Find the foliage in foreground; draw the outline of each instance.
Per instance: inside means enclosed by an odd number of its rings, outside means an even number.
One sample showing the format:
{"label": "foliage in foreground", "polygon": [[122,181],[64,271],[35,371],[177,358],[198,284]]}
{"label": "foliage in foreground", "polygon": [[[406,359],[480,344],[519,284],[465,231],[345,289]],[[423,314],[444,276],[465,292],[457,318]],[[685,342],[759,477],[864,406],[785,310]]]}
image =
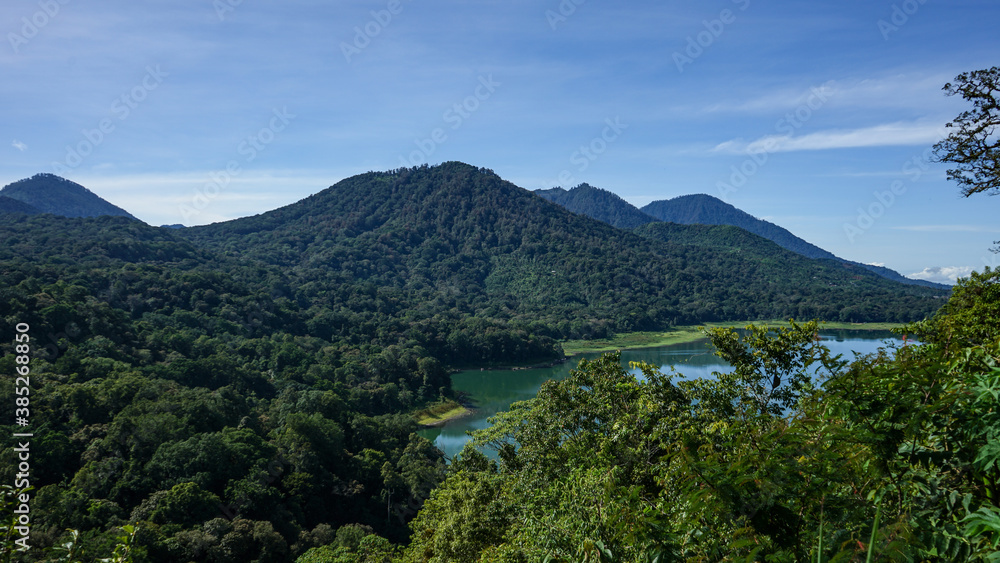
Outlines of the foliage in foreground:
{"label": "foliage in foreground", "polygon": [[684,381],[644,365],[633,365],[640,378],[622,368],[617,353],[581,363],[568,380],[546,383],[537,396],[495,417],[493,427],[476,433],[474,443],[496,451],[496,462],[469,446],[411,525],[414,535],[403,559],[408,562],[527,561],[998,561],[1000,540],[1000,317],[993,313],[1000,302],[1000,272],[985,271],[959,283],[948,306],[933,320],[906,328],[923,341],[846,363],[815,340],[816,323],[797,324],[774,331],[750,325],[742,335],[728,328],[708,331],[720,355],[735,367],[711,380]]}

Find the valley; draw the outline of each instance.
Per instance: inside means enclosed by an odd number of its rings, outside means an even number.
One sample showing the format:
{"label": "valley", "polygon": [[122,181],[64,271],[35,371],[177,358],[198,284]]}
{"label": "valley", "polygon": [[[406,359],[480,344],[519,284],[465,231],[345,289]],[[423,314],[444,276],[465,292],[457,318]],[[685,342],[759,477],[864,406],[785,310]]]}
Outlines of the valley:
{"label": "valley", "polygon": [[[467,469],[482,480],[516,459],[502,446],[510,421],[487,427],[487,416],[543,403],[554,386],[615,371],[609,361],[649,360],[653,355],[692,345],[707,357],[706,335],[727,355],[727,328],[768,319],[824,319],[832,322],[823,330],[782,321],[770,323],[776,334],[796,334],[785,361],[793,371],[816,361],[802,345],[841,327],[896,327],[933,318],[949,299],[949,290],[895,282],[850,262],[803,256],[737,226],[646,222],[627,230],[569,211],[478,167],[452,162],[355,176],[294,204],[255,216],[205,226],[164,228],[148,226],[75,184],[41,174],[5,192],[20,197],[31,187],[31,204],[11,197],[0,225],[0,332],[30,325],[35,348],[32,420],[38,420],[33,532],[40,545],[51,545],[67,527],[83,531],[82,545],[94,548],[123,526],[138,526],[144,561],[234,561],[255,554],[286,562],[329,549],[331,533],[361,533],[391,553],[424,549],[412,526],[439,513],[420,509]],[[634,391],[664,393],[663,406],[679,392],[654,374],[655,364],[623,373],[642,386]],[[492,457],[463,451],[454,429],[489,430],[474,441]],[[491,408],[493,385],[512,391]],[[504,371],[492,368],[540,364],[553,368]],[[0,368],[11,372],[15,356],[5,349]],[[604,358],[597,350],[642,349]],[[688,398],[707,391],[681,386]],[[559,409],[585,408],[574,399]],[[510,402],[538,396],[519,407]],[[487,387],[467,386],[476,377]]]}

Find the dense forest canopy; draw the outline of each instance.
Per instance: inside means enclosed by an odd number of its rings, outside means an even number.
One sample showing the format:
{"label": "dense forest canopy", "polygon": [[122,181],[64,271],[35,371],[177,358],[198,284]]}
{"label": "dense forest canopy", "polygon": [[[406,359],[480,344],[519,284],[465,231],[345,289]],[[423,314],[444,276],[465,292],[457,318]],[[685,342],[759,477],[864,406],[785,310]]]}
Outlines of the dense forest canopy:
{"label": "dense forest canopy", "polygon": [[[412,537],[411,521],[448,473],[441,453],[418,435],[411,411],[451,396],[450,367],[559,359],[559,340],[712,320],[812,317],[856,321],[914,321],[929,317],[945,300],[946,292],[892,283],[859,268],[808,260],[740,231],[674,226],[638,235],[567,211],[476,167],[448,164],[358,175],[291,206],[258,216],[198,228],[162,230],[125,217],[68,218],[51,215],[6,214],[0,228],[0,334],[14,335],[22,323],[30,326],[32,451],[32,550],[17,557],[36,562],[67,539],[65,529],[79,531],[68,560],[90,560],[110,554],[124,528],[131,560],[138,562],[221,562],[323,560],[319,549],[390,554]],[[13,374],[19,354],[12,338],[1,343],[0,372]],[[0,395],[15,397],[15,380],[0,378]],[[3,464],[0,482],[15,483],[15,467]],[[14,421],[14,403],[6,402],[3,422]],[[0,455],[12,460],[16,444],[8,444]]]}
{"label": "dense forest canopy", "polygon": [[885,351],[850,362],[833,356],[815,339],[815,322],[774,331],[751,324],[743,335],[729,328],[709,331],[718,353],[736,368],[709,380],[685,380],[643,364],[641,379],[625,371],[616,353],[581,363],[568,379],[545,383],[536,398],[515,404],[474,435],[474,443],[496,452],[496,462],[468,445],[412,524],[413,535],[402,562],[527,561],[997,561],[1000,550],[1000,272],[987,270],[959,283],[954,296],[933,320],[906,327],[924,343]]}

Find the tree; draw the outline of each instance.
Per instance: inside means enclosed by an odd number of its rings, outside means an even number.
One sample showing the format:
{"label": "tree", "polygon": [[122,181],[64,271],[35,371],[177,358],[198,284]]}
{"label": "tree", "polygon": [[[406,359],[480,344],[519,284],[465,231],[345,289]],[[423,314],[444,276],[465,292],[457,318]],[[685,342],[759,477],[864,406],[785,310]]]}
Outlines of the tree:
{"label": "tree", "polygon": [[966,100],[972,102],[973,109],[962,112],[947,127],[954,130],[934,147],[938,161],[957,164],[956,168],[948,170],[948,178],[955,181],[961,186],[963,195],[967,197],[975,193],[984,192],[993,195],[1000,193],[1000,138],[996,132],[1000,122],[1000,102],[997,97],[1000,92],[1000,67],[995,67],[959,74],[953,83],[947,83],[943,88],[949,97],[959,94]]}

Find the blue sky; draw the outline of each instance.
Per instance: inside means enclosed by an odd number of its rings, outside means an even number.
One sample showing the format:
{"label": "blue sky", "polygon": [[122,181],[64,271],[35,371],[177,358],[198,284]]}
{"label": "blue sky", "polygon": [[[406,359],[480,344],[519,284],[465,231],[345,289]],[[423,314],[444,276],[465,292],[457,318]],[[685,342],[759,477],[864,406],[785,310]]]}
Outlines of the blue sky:
{"label": "blue sky", "polygon": [[0,104],[0,186],[40,172],[54,172],[78,182],[151,224],[201,224],[260,213],[301,199],[356,173],[455,160],[486,167],[523,188],[571,187],[584,182],[613,191],[637,206],[689,193],[710,193],[844,258],[885,265],[906,274],[942,281],[1000,262],[988,249],[1000,236],[1000,197],[963,198],[945,176],[946,165],[924,162],[946,123],[966,107],[961,100],[944,96],[941,87],[960,72],[1000,65],[1000,5],[993,0],[677,1],[543,0],[376,0],[368,1],[180,0],[158,1],[8,0],[0,8]]}

